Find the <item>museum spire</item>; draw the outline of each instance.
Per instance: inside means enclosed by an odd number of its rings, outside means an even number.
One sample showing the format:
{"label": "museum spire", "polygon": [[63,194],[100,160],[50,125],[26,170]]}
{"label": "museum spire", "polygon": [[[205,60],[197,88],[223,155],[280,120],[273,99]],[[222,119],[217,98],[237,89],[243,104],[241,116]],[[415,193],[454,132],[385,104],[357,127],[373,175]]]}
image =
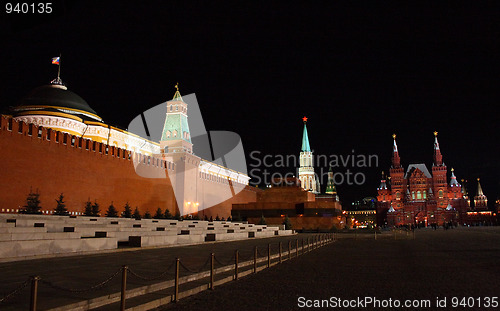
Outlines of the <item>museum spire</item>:
{"label": "museum spire", "polygon": [[393,144],[393,153],[392,162],[393,168],[398,168],[401,166],[400,163],[400,158],[396,141],[396,134],[393,134],[392,136],[394,141]]}
{"label": "museum spire", "polygon": [[442,156],[439,145],[437,137],[438,132],[436,130],[434,133],[435,138],[434,147],[434,165],[437,166],[441,166],[443,165]]}

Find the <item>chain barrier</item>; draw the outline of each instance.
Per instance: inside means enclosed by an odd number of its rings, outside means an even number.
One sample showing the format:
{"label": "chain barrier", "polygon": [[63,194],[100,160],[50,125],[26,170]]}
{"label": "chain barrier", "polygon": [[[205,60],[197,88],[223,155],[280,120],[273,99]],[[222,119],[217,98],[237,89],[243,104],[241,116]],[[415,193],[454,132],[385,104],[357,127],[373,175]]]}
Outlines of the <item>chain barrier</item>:
{"label": "chain barrier", "polygon": [[196,269],[191,269],[186,266],[181,262],[183,261],[179,261],[180,266],[187,271],[191,273],[198,273],[202,271],[210,262],[211,258],[209,257],[206,261],[200,268]]}
{"label": "chain barrier", "polygon": [[149,277],[143,276],[135,272],[129,268],[127,268],[128,272],[133,276],[139,279],[149,281],[154,280],[161,279],[168,275],[175,275],[174,271],[170,272],[171,268],[173,268],[175,264],[175,262],[174,260],[171,264],[165,271],[158,275],[153,277]]}
{"label": "chain barrier", "polygon": [[239,260],[242,261],[247,261],[253,259],[254,255],[253,252],[249,254],[247,255],[249,256],[242,256],[240,252],[239,254]]}
{"label": "chain barrier", "polygon": [[267,252],[267,248],[266,247],[266,251],[263,255],[260,250],[260,249],[257,250],[258,256],[259,257],[266,257],[268,256]]}
{"label": "chain barrier", "polygon": [[17,294],[22,290],[27,287],[30,283],[32,279],[33,278],[29,278],[18,287],[8,294],[1,298],[0,299],[0,303],[2,303],[6,301]]}
{"label": "chain barrier", "polygon": [[66,288],[55,284],[49,281],[48,281],[41,279],[40,281],[41,283],[58,290],[74,293],[82,293],[91,291],[105,287],[109,282],[119,274],[123,271],[120,268],[119,270],[105,280],[97,284],[85,289],[78,289]]}
{"label": "chain barrier", "polygon": [[220,265],[222,266],[226,266],[234,264],[235,255],[233,253],[233,255],[228,261],[224,263],[219,260],[215,255],[214,257],[215,261]]}

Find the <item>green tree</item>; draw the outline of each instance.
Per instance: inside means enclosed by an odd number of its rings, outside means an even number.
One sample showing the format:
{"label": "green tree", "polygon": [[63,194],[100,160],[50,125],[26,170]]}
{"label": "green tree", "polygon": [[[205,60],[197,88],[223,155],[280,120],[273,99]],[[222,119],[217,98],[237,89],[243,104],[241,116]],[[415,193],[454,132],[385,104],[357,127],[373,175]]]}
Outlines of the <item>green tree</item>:
{"label": "green tree", "polygon": [[179,212],[177,211],[174,217],[175,220],[181,220],[182,218]]}
{"label": "green tree", "polygon": [[220,220],[219,215],[216,215],[215,221],[220,221],[221,219]]}
{"label": "green tree", "polygon": [[165,210],[165,211],[164,215],[165,219],[172,219],[173,216],[172,215],[168,208]]}
{"label": "green tree", "polygon": [[34,193],[30,188],[30,192],[27,197],[26,201],[26,205],[24,207],[23,205],[24,209],[21,213],[30,214],[42,214],[41,209],[39,195],[38,190]]}
{"label": "green tree", "polygon": [[285,228],[285,230],[291,230],[292,228],[292,224],[288,216],[287,214],[284,220],[283,224]]}
{"label": "green tree", "polygon": [[124,207],[124,211],[122,212],[121,216],[125,218],[131,218],[132,216],[132,211],[130,206],[128,202],[127,202]]}
{"label": "green tree", "polygon": [[92,204],[91,212],[91,216],[95,217],[99,217],[100,209],[99,204],[95,201],[93,205]]}
{"label": "green tree", "polygon": [[261,218],[258,224],[259,225],[267,225],[267,223],[265,219],[263,213],[261,217]]}
{"label": "green tree", "polygon": [[146,211],[144,215],[144,218],[147,219],[151,219],[152,218],[150,212],[148,211]]}
{"label": "green tree", "polygon": [[85,207],[84,216],[92,216],[92,204],[90,200],[90,199],[85,203]]}
{"label": "green tree", "polygon": [[163,219],[164,217],[163,213],[161,209],[162,208],[158,208],[153,218],[158,219]]}
{"label": "green tree", "polygon": [[58,215],[65,216],[69,215],[69,213],[67,209],[64,201],[64,196],[62,192],[59,196],[59,198],[55,200],[57,203],[56,207],[54,210],[54,215]]}
{"label": "green tree", "polygon": [[132,216],[134,219],[139,220],[141,219],[141,215],[139,211],[138,207],[136,207]]}
{"label": "green tree", "polygon": [[106,212],[106,217],[118,217],[118,212],[115,207],[114,208],[113,201],[110,206],[109,206],[107,211]]}

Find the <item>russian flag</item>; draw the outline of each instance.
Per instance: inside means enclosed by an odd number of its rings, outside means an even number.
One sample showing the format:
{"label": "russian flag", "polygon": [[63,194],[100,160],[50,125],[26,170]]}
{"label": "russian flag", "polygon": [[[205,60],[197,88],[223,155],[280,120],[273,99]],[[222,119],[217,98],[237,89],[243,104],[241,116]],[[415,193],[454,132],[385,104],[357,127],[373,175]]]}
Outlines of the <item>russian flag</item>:
{"label": "russian flag", "polygon": [[56,64],[59,65],[60,63],[60,57],[53,57],[52,60],[52,64]]}

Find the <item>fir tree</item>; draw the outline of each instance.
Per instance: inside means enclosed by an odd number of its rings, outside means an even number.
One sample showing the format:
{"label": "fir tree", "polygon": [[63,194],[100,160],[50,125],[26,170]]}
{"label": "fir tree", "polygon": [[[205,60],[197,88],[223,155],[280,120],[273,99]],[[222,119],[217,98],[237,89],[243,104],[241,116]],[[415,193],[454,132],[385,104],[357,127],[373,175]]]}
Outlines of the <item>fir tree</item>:
{"label": "fir tree", "polygon": [[267,223],[265,219],[263,213],[261,217],[261,218],[258,224],[259,225],[267,225]]}
{"label": "fir tree", "polygon": [[134,219],[139,220],[141,219],[141,215],[139,211],[138,207],[136,207],[132,216]]}
{"label": "fir tree", "polygon": [[27,197],[26,202],[27,202],[22,212],[22,213],[29,214],[41,214],[42,212],[40,211],[42,207],[40,206],[40,202],[38,190],[34,193],[30,188],[30,192]]}
{"label": "fir tree", "polygon": [[158,219],[163,219],[164,217],[162,210],[159,208],[158,208],[153,218]]}
{"label": "fir tree", "polygon": [[198,213],[196,214],[191,218],[194,220],[200,220]]}
{"label": "fir tree", "polygon": [[165,211],[164,215],[165,219],[172,219],[172,215],[168,208],[165,210]]}
{"label": "fir tree", "polygon": [[85,203],[85,207],[84,216],[92,216],[92,204],[90,200],[90,199]]}
{"label": "fir tree", "polygon": [[118,212],[115,207],[114,208],[113,201],[110,206],[109,206],[107,211],[106,212],[106,217],[118,217]]}
{"label": "fir tree", "polygon": [[181,220],[182,218],[179,212],[177,211],[174,217],[175,220]]}
{"label": "fir tree", "polygon": [[54,215],[58,215],[65,216],[69,215],[68,211],[65,206],[64,197],[62,192],[59,197],[59,199],[56,199],[57,205],[55,209],[54,210]]}
{"label": "fir tree", "polygon": [[99,217],[100,210],[99,205],[96,201],[95,201],[93,205],[92,204],[91,212],[91,216],[95,217]]}
{"label": "fir tree", "polygon": [[285,230],[291,230],[292,228],[292,224],[288,216],[287,214],[284,220],[283,224],[285,228]]}
{"label": "fir tree", "polygon": [[208,217],[206,216],[208,215],[204,215],[204,221],[209,221]]}
{"label": "fir tree", "polygon": [[144,218],[147,219],[151,219],[151,215],[149,211],[146,211],[144,215]]}
{"label": "fir tree", "polygon": [[131,218],[132,216],[132,211],[130,206],[128,202],[127,202],[124,207],[124,211],[122,212],[121,216],[125,218]]}
{"label": "fir tree", "polygon": [[232,218],[230,215],[227,220],[227,221],[232,222]]}
{"label": "fir tree", "polygon": [[215,220],[216,221],[220,221],[221,220],[217,214]]}

